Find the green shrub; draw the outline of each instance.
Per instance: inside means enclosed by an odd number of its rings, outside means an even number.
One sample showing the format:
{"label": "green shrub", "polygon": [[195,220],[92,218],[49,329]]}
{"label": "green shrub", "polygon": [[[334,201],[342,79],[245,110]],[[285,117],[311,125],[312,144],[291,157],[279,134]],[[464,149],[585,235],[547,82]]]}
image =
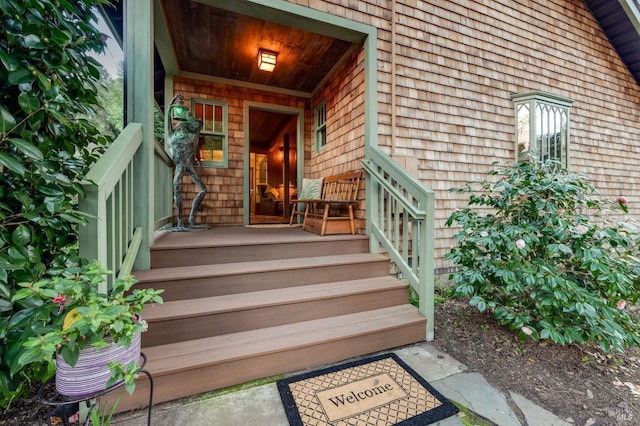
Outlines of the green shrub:
{"label": "green shrub", "polygon": [[105,37],[95,29],[94,6],[105,1],[31,0],[12,1],[0,0],[0,200],[0,406],[7,407],[13,399],[26,393],[31,385],[52,375],[47,362],[31,364],[21,369],[17,362],[23,350],[22,342],[29,338],[42,321],[38,316],[40,301],[27,299],[11,302],[20,282],[34,282],[46,275],[55,275],[72,263],[78,263],[77,242],[77,226],[86,219],[77,211],[77,200],[84,194],[80,182],[96,159],[102,147],[108,142],[87,117],[93,117],[101,66],[87,54],[104,50]]}
{"label": "green shrub", "polygon": [[480,183],[475,189],[470,184],[451,191],[469,194],[469,207],[455,212],[448,218],[447,227],[456,223],[462,226],[456,236],[458,243],[445,257],[461,267],[459,271],[452,274],[458,296],[470,298],[470,303],[481,311],[490,310],[499,323],[519,332],[522,338],[529,336],[535,340],[547,339],[560,344],[596,342],[603,351],[618,350],[640,345],[638,318],[631,317],[624,306],[637,302],[639,295],[638,265],[634,226],[614,219],[627,212],[627,199],[621,196],[614,202],[599,199],[594,189],[585,176],[564,171],[550,172],[558,169],[556,164],[527,161],[490,172],[491,178]]}

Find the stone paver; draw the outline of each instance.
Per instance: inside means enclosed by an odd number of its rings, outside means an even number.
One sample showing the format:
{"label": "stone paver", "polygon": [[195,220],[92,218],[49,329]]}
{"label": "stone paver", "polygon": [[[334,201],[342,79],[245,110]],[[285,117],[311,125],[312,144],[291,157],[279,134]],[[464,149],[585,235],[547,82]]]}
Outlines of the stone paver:
{"label": "stone paver", "polygon": [[500,426],[521,426],[517,416],[513,413],[508,404],[504,395],[488,383],[480,373],[458,373],[435,382],[431,383],[435,388],[448,398],[457,402],[483,417],[488,419]]}
{"label": "stone paver", "polygon": [[524,415],[527,422],[528,426],[568,426],[572,424],[562,420],[552,413],[540,407],[529,400],[518,394],[510,391],[510,396],[520,409]]}

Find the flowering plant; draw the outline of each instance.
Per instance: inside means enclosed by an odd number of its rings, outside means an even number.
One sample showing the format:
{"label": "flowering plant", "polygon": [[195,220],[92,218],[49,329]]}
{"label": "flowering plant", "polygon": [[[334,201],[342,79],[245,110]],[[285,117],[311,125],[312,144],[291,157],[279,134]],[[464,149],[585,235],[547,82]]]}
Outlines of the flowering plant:
{"label": "flowering plant", "polygon": [[[101,348],[112,342],[122,346],[129,346],[134,335],[147,330],[147,323],[139,316],[147,303],[162,303],[161,294],[163,290],[143,289],[130,289],[136,282],[131,276],[115,279],[111,291],[105,292],[101,289],[105,284],[105,276],[109,273],[99,261],[94,263],[68,269],[58,276],[33,282],[19,284],[22,288],[12,297],[13,302],[29,305],[38,311],[31,326],[31,334],[23,343],[24,350],[17,362],[19,368],[32,363],[45,362],[49,370],[49,377],[55,370],[55,357],[57,353],[66,363],[72,366],[76,364],[81,350],[87,347]],[[133,392],[136,365],[124,366],[112,365],[112,377],[107,386],[120,379],[124,379],[129,392]]]}
{"label": "flowering plant", "polygon": [[640,346],[640,320],[626,307],[636,304],[640,298],[640,255],[638,226],[627,216],[629,200],[621,195],[613,201],[601,199],[585,176],[556,167],[555,163],[525,161],[513,166],[490,171],[492,178],[460,188],[453,188],[452,192],[468,194],[470,207],[453,212],[446,223],[450,226],[459,225],[456,235],[457,243],[445,257],[461,268],[450,276],[456,284],[456,295],[469,299],[470,304],[493,314],[498,323],[518,332],[521,337],[537,341],[547,339],[559,344],[595,343],[604,351],[616,350],[622,352],[626,347]]}

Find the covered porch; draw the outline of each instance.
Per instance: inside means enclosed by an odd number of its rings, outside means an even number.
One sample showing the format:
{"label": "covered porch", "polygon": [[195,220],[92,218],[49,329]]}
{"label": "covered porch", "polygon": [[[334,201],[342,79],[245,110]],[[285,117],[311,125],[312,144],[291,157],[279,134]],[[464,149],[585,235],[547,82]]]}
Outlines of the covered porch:
{"label": "covered porch", "polygon": [[[121,274],[133,272],[142,285],[164,288],[167,303],[148,317],[152,331],[143,343],[153,373],[167,378],[158,400],[166,400],[277,373],[284,366],[299,368],[338,360],[433,337],[434,194],[377,147],[376,28],[284,1],[201,1],[185,3],[167,0],[128,1],[125,9],[104,10],[114,23],[122,12],[126,70],[126,127],[87,178],[86,193],[80,208],[96,218],[81,230],[80,249],[84,257],[98,259]],[[175,93],[183,93],[195,115],[207,105],[220,106],[224,134],[212,145],[203,140],[203,180],[209,189],[197,222],[211,226],[208,231],[168,232],[165,228],[175,222],[172,199],[173,163],[153,131],[154,107],[165,108]],[[294,226],[261,227],[256,220],[258,183],[282,188],[282,206],[275,217],[289,218],[288,201],[306,178],[320,177],[364,168],[366,182],[359,196],[357,235],[321,237]],[[279,40],[296,34],[303,46],[291,51],[314,52],[305,63],[302,56],[292,59],[287,78],[268,76],[251,71],[246,76],[215,73],[241,61],[241,47],[260,21],[261,33]],[[251,321],[256,302],[266,298],[297,300],[281,304],[312,317],[300,317],[266,307],[261,321],[244,329],[232,328]],[[233,327],[215,330],[215,335],[201,334],[223,314],[210,309],[230,304],[238,308],[228,321]],[[323,132],[314,127],[314,115],[324,99],[334,108]],[[217,52],[197,43],[210,38],[227,47],[226,53],[198,61],[198,51]],[[284,167],[261,177],[258,156],[268,159],[282,156]],[[341,310],[304,308],[327,299],[340,301]],[[259,362],[253,358],[262,348],[251,336],[263,341],[268,357]],[[417,310],[408,303],[410,287],[420,301]],[[227,378],[205,384],[197,378],[204,375]],[[185,206],[190,203],[189,178],[185,178]],[[186,351],[202,339],[207,350]],[[324,40],[322,56],[312,40]],[[255,67],[255,53],[247,54],[249,67]],[[230,339],[236,342],[233,351],[221,342]],[[324,133],[326,147],[318,149],[317,142]],[[356,324],[354,331],[337,325],[345,323]],[[297,365],[293,359],[303,359],[313,364]],[[384,296],[388,285],[397,296]],[[239,364],[229,365],[225,359],[235,359]],[[178,378],[173,370],[188,372]],[[359,277],[359,271],[376,275]],[[405,282],[390,276],[391,270]],[[136,393],[145,393],[143,384]]]}

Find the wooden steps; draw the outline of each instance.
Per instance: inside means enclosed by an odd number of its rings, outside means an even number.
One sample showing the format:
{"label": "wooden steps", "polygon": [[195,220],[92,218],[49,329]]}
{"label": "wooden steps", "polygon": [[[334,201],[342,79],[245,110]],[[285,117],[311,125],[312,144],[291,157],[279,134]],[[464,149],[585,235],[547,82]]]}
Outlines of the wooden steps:
{"label": "wooden steps", "polygon": [[[164,234],[151,256],[169,250],[174,254],[162,260],[163,266],[135,273],[139,287],[165,288],[164,304],[146,307],[142,317],[149,323],[149,331],[143,334],[143,351],[148,359],[146,368],[154,377],[154,403],[171,400],[260,378],[339,361],[424,340],[427,320],[408,302],[408,285],[389,276],[390,264],[387,258],[368,253],[368,240],[361,236],[318,236],[296,228],[248,230],[244,228],[225,228],[201,232]],[[142,374],[134,394],[124,396],[117,409],[122,411],[145,406],[148,400],[148,380]],[[191,264],[185,265],[175,261],[179,251]]]}
{"label": "wooden steps", "polygon": [[153,287],[166,289],[163,298],[167,300],[189,299],[238,293],[243,293],[263,290],[321,283],[329,281],[339,281],[388,275],[390,267],[389,261],[383,257],[366,253],[321,256],[263,261],[254,261],[155,269],[136,273],[136,278],[140,280],[139,288]]}
{"label": "wooden steps", "polygon": [[407,285],[390,277],[377,277],[371,279],[319,284],[288,288],[286,292],[280,289],[187,300],[180,300],[167,302],[145,312],[145,319],[156,332],[143,334],[143,346],[151,346],[177,342],[228,333],[232,333],[337,315],[403,304],[407,302]]}
{"label": "wooden steps", "polygon": [[[364,236],[340,235],[330,239],[324,239],[318,236],[311,236],[303,235],[298,227],[287,229],[277,228],[282,231],[280,236],[273,240],[273,229],[268,229],[237,227],[225,228],[237,234],[224,233],[213,239],[209,238],[207,232],[198,232],[179,234],[162,232],[152,248],[151,269],[161,268],[267,260],[290,259],[300,257],[322,256],[331,253],[336,255],[368,252],[369,240]],[[249,252],[246,245],[249,241],[254,244]]]}
{"label": "wooden steps", "polygon": [[[326,318],[195,340],[187,344],[181,343],[143,348],[149,360],[147,367],[154,377],[154,403],[168,401],[182,396],[195,394],[268,376],[339,361],[353,357],[424,340],[425,331],[425,319],[409,306],[405,305],[334,317]],[[123,398],[120,403],[122,410],[140,407],[130,402],[137,396],[148,395],[148,381],[144,378],[138,382],[133,398]]]}

